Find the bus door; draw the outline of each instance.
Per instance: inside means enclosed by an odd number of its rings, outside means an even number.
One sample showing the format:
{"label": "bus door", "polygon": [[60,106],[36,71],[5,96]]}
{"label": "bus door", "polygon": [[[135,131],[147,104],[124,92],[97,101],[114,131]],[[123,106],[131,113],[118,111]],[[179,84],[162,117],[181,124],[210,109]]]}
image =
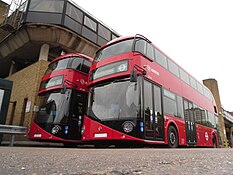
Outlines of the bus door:
{"label": "bus door", "polygon": [[184,100],[184,115],[186,126],[186,136],[187,144],[190,145],[195,145],[196,143],[196,131],[194,115],[194,111],[193,104],[190,102],[186,100]]}
{"label": "bus door", "polygon": [[144,81],[144,94],[143,92],[144,100],[144,113],[145,133],[145,137],[146,139],[157,140],[161,141],[164,137],[163,129],[164,123],[163,115],[162,114],[161,91],[161,87],[158,86],[151,83],[147,81]]}
{"label": "bus door", "polygon": [[83,122],[84,115],[86,107],[87,99],[87,93],[79,91],[73,91],[71,100],[69,120],[68,122],[68,126],[70,127],[69,139],[76,140],[81,140],[81,130]]}

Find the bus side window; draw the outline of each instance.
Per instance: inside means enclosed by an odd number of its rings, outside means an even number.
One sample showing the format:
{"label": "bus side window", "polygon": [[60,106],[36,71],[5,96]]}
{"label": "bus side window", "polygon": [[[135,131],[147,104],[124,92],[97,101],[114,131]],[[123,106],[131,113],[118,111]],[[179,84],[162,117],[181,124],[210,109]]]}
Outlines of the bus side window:
{"label": "bus side window", "polygon": [[135,51],[142,53],[144,55],[146,55],[146,41],[145,41],[141,39],[139,40],[137,40],[136,43]]}
{"label": "bus side window", "polygon": [[177,102],[177,117],[182,118],[184,119],[184,115],[183,102],[182,97],[181,97],[177,95],[177,100],[176,98]]}
{"label": "bus side window", "polygon": [[201,108],[196,105],[194,105],[194,110],[195,122],[199,124],[201,124]]}
{"label": "bus side window", "polygon": [[72,63],[71,68],[77,70],[81,70],[83,59],[81,59],[77,57],[77,58],[74,59]]}
{"label": "bus side window", "polygon": [[207,126],[207,117],[206,112],[203,108],[201,111],[201,117],[202,119],[201,124],[205,126]]}
{"label": "bus side window", "polygon": [[160,50],[155,49],[156,61],[156,62],[162,66],[166,69],[168,68],[167,57],[159,51]]}
{"label": "bus side window", "polygon": [[153,46],[148,43],[147,44],[147,52],[146,56],[149,58],[154,61],[155,59],[155,52],[153,51],[155,51],[153,47]]}
{"label": "bus side window", "polygon": [[90,67],[92,63],[88,61],[85,60],[83,63],[81,70],[83,72],[88,74],[89,72]]}

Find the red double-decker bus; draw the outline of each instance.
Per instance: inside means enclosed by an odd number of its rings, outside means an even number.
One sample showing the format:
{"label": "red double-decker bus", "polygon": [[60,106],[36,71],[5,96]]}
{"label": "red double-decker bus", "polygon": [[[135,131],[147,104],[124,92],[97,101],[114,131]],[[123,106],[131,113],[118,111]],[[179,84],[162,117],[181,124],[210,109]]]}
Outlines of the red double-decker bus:
{"label": "red double-decker bus", "polygon": [[87,80],[90,67],[94,59],[82,54],[66,54],[55,59],[50,63],[47,70],[41,80],[40,88],[38,94],[40,99],[40,103],[38,111],[36,114],[35,118],[32,122],[29,133],[29,139],[39,141],[59,142],[63,142],[64,146],[76,146],[81,140],[81,129],[83,122],[83,117],[86,110],[87,102],[87,95],[88,91],[87,86]]}
{"label": "red double-decker bus", "polygon": [[97,146],[102,146],[128,144],[136,146],[142,144],[158,144],[167,145],[172,148],[180,146],[199,146],[218,147],[218,142],[217,125],[218,121],[215,101],[210,91],[160,50],[150,41],[142,35],[137,35],[130,37],[122,37],[109,42],[98,50],[93,64],[90,69],[89,82],[88,86],[89,90],[88,109],[87,114],[84,118],[83,133],[83,141],[93,144]]}

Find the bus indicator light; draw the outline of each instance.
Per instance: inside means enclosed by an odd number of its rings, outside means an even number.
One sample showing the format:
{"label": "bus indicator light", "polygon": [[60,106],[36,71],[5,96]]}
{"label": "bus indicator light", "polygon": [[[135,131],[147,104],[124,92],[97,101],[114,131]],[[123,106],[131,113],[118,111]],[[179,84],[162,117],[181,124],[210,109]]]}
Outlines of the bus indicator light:
{"label": "bus indicator light", "polygon": [[65,126],[65,130],[64,133],[67,134],[68,134],[68,132],[69,126]]}
{"label": "bus indicator light", "polygon": [[209,139],[208,133],[206,131],[205,134],[205,138],[207,142]]}
{"label": "bus indicator light", "polygon": [[144,128],[142,127],[140,127],[140,131],[143,133],[144,132]]}
{"label": "bus indicator light", "polygon": [[143,127],[144,125],[142,121],[141,121],[139,125],[141,126],[139,127]]}

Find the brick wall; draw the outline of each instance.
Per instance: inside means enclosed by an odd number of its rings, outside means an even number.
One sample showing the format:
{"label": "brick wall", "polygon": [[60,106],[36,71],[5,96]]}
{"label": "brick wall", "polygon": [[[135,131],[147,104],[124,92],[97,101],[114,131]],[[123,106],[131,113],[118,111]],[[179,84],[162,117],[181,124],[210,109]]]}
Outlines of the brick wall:
{"label": "brick wall", "polygon": [[[25,68],[6,78],[6,79],[11,80],[13,81],[13,85],[11,97],[11,102],[16,101],[16,106],[12,125],[19,125],[20,123],[21,118],[24,117],[24,119],[23,126],[30,127],[31,121],[34,115],[34,114],[33,110],[35,105],[38,105],[38,99],[37,94],[39,87],[41,78],[44,74],[45,70],[46,70],[49,63],[49,62],[42,60],[39,61]],[[30,106],[29,111],[25,113],[26,114],[22,116],[22,114],[24,114],[23,106],[24,102],[24,99],[27,99],[28,103],[30,100]],[[12,104],[10,104],[6,121],[6,124],[9,124],[12,111]]]}
{"label": "brick wall", "polygon": [[5,2],[1,1],[0,2],[0,24],[4,21],[4,17],[6,16],[4,16],[6,12],[7,6],[7,4]]}

